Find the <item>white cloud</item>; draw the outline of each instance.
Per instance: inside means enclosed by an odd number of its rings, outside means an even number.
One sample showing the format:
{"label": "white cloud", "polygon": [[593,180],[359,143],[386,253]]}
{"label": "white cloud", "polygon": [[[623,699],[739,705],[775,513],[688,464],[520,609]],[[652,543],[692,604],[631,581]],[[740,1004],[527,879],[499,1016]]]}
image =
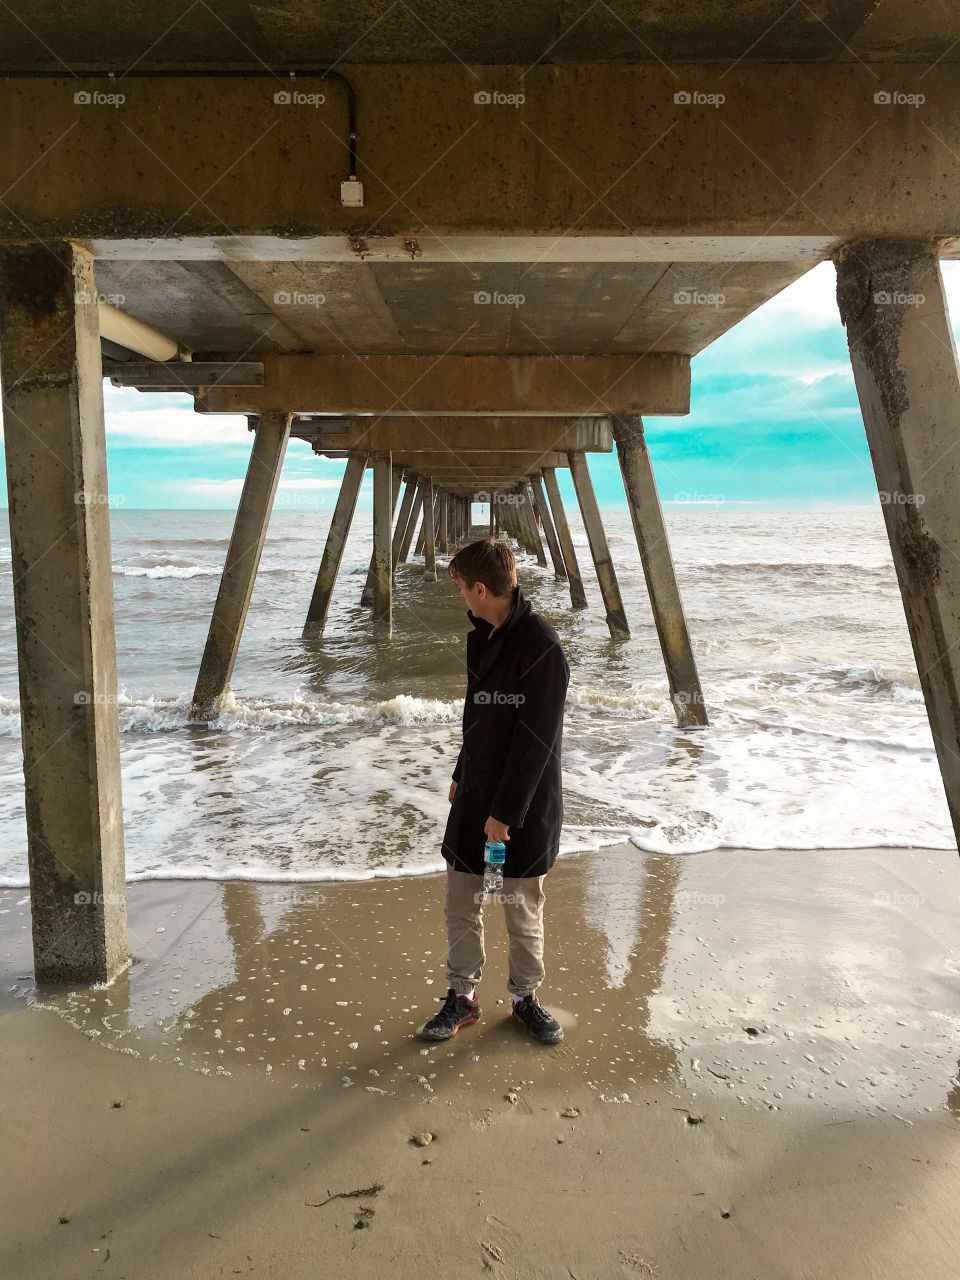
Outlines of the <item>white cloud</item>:
{"label": "white cloud", "polygon": [[[215,498],[239,497],[244,481],[243,476],[223,478],[190,478],[175,482],[178,492],[186,492],[194,495]],[[281,479],[278,486],[278,496],[285,492],[306,492],[339,489],[342,480],[334,477],[316,477],[314,478],[292,478],[288,480]]]}
{"label": "white cloud", "polygon": [[135,443],[143,447],[207,447],[219,445],[241,445],[250,447],[253,435],[248,430],[246,417],[231,415],[200,415],[189,409],[166,407],[145,412],[134,410],[115,410],[108,407],[106,415],[106,431],[108,443]]}

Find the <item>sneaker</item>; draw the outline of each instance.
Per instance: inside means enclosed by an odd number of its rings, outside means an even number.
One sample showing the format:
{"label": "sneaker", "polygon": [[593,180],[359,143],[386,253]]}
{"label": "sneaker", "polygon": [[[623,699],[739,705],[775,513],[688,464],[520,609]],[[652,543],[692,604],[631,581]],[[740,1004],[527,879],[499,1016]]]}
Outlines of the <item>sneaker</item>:
{"label": "sneaker", "polygon": [[437,1014],[426,1022],[419,1032],[420,1038],[430,1041],[441,1041],[449,1039],[456,1035],[460,1028],[478,1022],[481,1012],[477,997],[472,1000],[456,993],[453,989],[449,989],[443,1006]]}
{"label": "sneaker", "polygon": [[563,1028],[551,1014],[541,1006],[533,993],[525,995],[522,1000],[513,1002],[512,1016],[519,1021],[534,1038],[544,1044],[554,1044],[563,1039]]}

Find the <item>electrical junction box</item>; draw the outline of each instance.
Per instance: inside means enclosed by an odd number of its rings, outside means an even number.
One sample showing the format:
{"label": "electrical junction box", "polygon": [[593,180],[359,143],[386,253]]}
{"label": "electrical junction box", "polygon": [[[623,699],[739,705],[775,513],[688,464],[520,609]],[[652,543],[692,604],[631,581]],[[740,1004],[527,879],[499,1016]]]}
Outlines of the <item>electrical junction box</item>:
{"label": "electrical junction box", "polygon": [[341,204],[345,207],[362,207],[364,203],[362,182],[354,177],[341,182]]}

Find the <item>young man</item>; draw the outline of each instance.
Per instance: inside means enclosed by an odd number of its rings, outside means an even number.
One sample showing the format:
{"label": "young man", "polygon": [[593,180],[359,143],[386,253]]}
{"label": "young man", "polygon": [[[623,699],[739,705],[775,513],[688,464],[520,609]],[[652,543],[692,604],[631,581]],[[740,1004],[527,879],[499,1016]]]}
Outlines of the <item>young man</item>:
{"label": "young man", "polygon": [[467,636],[467,685],[463,717],[463,741],[448,797],[451,805],[441,851],[448,865],[445,898],[448,991],[442,1009],[421,1028],[422,1039],[444,1041],[481,1017],[476,991],[485,959],[482,918],[485,841],[504,841],[506,848],[502,897],[509,940],[509,983],[513,1018],[539,1041],[552,1045],[563,1038],[562,1026],[539,1004],[535,992],[544,979],[543,882],[558,853],[562,818],[561,737],[569,667],[555,630],[531,608],[517,584],[514,555],[506,542],[487,537],[462,548],[448,563],[474,628]]}

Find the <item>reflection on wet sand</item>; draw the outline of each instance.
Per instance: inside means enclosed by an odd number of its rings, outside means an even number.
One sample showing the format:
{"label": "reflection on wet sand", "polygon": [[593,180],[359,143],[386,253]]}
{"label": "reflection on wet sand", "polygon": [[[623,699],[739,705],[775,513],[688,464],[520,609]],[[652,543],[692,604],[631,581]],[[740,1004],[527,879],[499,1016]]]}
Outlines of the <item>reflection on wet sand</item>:
{"label": "reflection on wet sand", "polygon": [[[774,855],[739,850],[684,858],[646,854],[624,845],[560,860],[547,881],[547,979],[540,996],[564,1023],[567,1038],[550,1051],[533,1044],[510,1020],[506,992],[506,931],[496,909],[487,908],[488,958],[481,986],[482,1022],[446,1045],[424,1046],[415,1033],[444,995],[440,876],[331,884],[169,883],[131,886],[131,928],[136,963],[110,989],[44,994],[41,1000],[101,1044],[218,1075],[252,1071],[300,1088],[356,1087],[397,1096],[467,1087],[485,1094],[520,1081],[586,1082],[604,1101],[629,1101],[649,1084],[725,1097],[741,1105],[854,1107],[868,1114],[958,1107],[955,1045],[960,1027],[960,998],[951,977],[960,958],[951,941],[960,912],[952,857],[926,851],[832,851]],[[12,994],[31,998],[26,906],[12,907],[10,892],[2,920],[23,951]]]}

